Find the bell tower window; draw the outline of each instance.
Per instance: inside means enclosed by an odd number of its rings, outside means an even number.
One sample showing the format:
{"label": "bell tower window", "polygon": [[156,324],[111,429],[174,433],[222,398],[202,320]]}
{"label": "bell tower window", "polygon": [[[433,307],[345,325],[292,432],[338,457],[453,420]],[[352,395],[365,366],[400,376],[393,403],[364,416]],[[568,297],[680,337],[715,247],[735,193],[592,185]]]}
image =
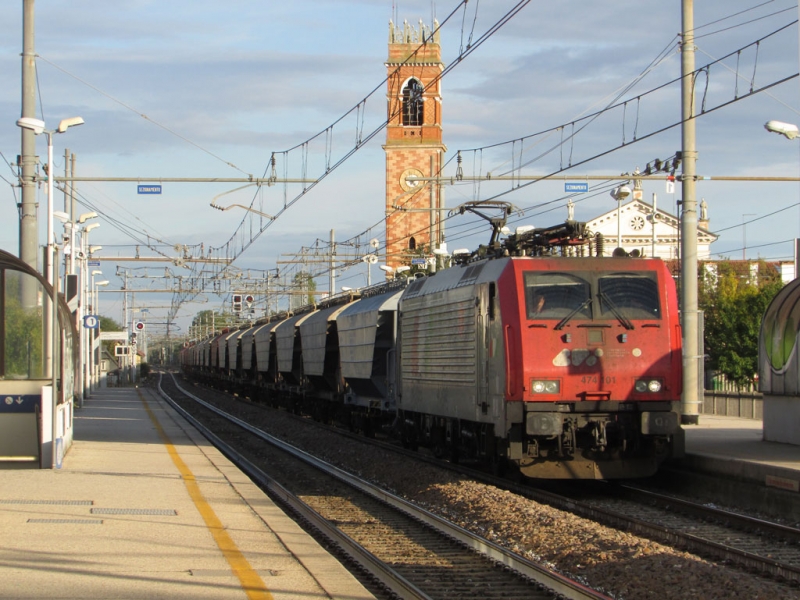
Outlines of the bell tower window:
{"label": "bell tower window", "polygon": [[415,250],[416,248],[416,241],[414,237],[412,237],[409,239],[408,246],[409,250]]}
{"label": "bell tower window", "polygon": [[423,96],[424,88],[418,80],[414,79],[410,79],[403,91],[403,126],[419,126],[423,124],[424,107],[423,102]]}

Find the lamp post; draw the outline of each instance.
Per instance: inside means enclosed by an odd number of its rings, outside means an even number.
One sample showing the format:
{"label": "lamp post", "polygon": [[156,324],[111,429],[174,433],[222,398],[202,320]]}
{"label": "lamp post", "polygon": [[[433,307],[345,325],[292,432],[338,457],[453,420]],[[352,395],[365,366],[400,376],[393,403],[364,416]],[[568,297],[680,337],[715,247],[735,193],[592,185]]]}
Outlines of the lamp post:
{"label": "lamp post", "polygon": [[611,191],[610,195],[617,200],[618,206],[617,216],[618,226],[617,247],[622,248],[621,229],[621,202],[631,195],[631,191],[630,187],[626,185],[622,185],[615,188]]}
{"label": "lamp post", "polygon": [[[90,330],[87,330],[86,359],[85,358],[86,374],[85,386],[86,384],[87,395],[90,395],[92,391],[93,376],[93,348],[94,336]],[[89,314],[97,315],[97,309],[95,301],[95,282],[94,277],[97,275],[102,275],[102,271],[98,270],[93,270],[90,274],[90,278],[87,282],[89,285],[87,292],[88,296],[87,308],[90,310]]]}
{"label": "lamp post", "polygon": [[[91,352],[92,372],[91,377],[96,389],[99,385],[99,379],[97,375],[97,362],[95,359],[95,353],[94,342],[98,336],[94,335],[92,341],[90,351]],[[94,313],[99,321],[99,296],[97,288],[109,285],[109,280],[100,281],[94,282],[94,292],[93,307]]]}
{"label": "lamp post", "polygon": [[56,362],[59,335],[58,330],[58,313],[57,306],[58,298],[55,274],[56,270],[53,213],[53,155],[52,134],[57,133],[63,133],[70,127],[85,123],[81,117],[75,117],[61,120],[56,130],[46,130],[44,121],[29,117],[22,117],[16,121],[17,126],[27,130],[33,131],[35,135],[45,134],[47,138],[47,236],[46,244],[47,250],[47,269],[46,278],[52,289],[51,310],[47,312],[48,340],[46,347],[46,365],[51,378],[52,393],[51,468],[57,468],[57,451],[56,444],[58,409],[58,391],[57,382],[58,374]]}
{"label": "lamp post", "polygon": [[[800,130],[797,125],[774,120],[769,120],[764,126],[766,130],[783,136],[790,140],[796,139],[800,134]],[[794,249],[794,264],[795,280],[800,276],[800,238],[795,238]],[[800,2],[797,9],[800,11]]]}
{"label": "lamp post", "polygon": [[[81,342],[80,348],[81,364],[81,381],[82,399],[90,394],[89,386],[88,355],[88,345],[90,337],[90,330],[84,327],[82,322],[87,313],[88,305],[90,301],[89,294],[89,285],[90,277],[89,273],[88,260],[93,250],[98,250],[102,247],[89,245],[89,233],[101,225],[98,223],[91,223],[81,228],[81,279],[80,284],[81,296],[79,304],[79,311],[78,324]],[[79,223],[94,217],[88,217],[84,220],[85,215],[81,215]],[[86,213],[92,215],[97,213]]]}
{"label": "lamp post", "polygon": [[[70,127],[85,123],[81,117],[75,117],[62,120],[55,131],[46,129],[44,121],[24,116],[16,121],[18,127],[33,131],[35,135],[45,134],[47,139],[47,255],[47,270],[46,277],[49,284],[53,287],[55,268],[54,262],[53,185],[53,154],[52,135],[56,133],[63,133]],[[53,322],[50,326],[50,343],[47,354],[48,371],[55,381],[56,376],[53,362],[56,339],[55,328],[57,324]],[[55,403],[56,390],[54,386],[53,393]],[[55,296],[52,301],[58,301]]]}

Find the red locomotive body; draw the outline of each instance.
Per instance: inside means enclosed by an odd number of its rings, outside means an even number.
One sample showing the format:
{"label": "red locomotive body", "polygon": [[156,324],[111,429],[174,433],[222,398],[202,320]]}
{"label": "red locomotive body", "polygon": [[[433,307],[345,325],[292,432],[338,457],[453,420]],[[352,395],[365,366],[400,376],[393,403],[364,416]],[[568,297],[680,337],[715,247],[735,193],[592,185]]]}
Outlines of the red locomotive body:
{"label": "red locomotive body", "polygon": [[[518,461],[523,472],[550,473],[544,477],[624,477],[652,473],[669,450],[670,437],[678,430],[678,412],[682,381],[681,335],[675,286],[669,271],[660,260],[633,258],[536,258],[512,259],[498,280],[506,367],[505,402],[521,404],[524,431]],[[509,408],[509,413],[519,412],[519,408]]]}
{"label": "red locomotive body", "polygon": [[679,412],[682,381],[682,351],[677,296],[673,279],[661,260],[625,256],[591,257],[602,252],[602,239],[592,238],[581,224],[572,222],[510,238],[508,243],[485,249],[459,265],[411,284],[400,298],[398,345],[398,408],[407,445],[428,445],[438,453],[451,456],[489,457],[500,467],[511,461],[528,478],[606,479],[651,476],[666,457],[682,452]]}

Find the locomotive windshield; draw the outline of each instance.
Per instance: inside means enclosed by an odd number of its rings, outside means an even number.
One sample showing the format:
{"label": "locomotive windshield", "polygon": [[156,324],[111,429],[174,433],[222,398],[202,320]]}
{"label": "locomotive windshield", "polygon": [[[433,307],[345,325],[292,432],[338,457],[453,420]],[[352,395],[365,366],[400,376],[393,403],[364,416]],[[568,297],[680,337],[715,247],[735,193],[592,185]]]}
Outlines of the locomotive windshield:
{"label": "locomotive windshield", "polygon": [[562,320],[611,319],[619,320],[628,328],[632,327],[627,320],[660,319],[661,315],[656,272],[604,272],[569,273],[547,272],[524,272],[526,312],[528,319]]}
{"label": "locomotive windshield", "polygon": [[660,311],[657,282],[655,273],[648,273],[616,273],[598,277],[598,283],[600,314],[599,318],[604,319],[619,318],[617,314],[628,319],[660,319]]}
{"label": "locomotive windshield", "polygon": [[591,286],[587,280],[572,274],[544,272],[525,272],[525,283],[527,318],[532,319],[562,319],[574,311],[573,318],[591,318],[590,298]]}

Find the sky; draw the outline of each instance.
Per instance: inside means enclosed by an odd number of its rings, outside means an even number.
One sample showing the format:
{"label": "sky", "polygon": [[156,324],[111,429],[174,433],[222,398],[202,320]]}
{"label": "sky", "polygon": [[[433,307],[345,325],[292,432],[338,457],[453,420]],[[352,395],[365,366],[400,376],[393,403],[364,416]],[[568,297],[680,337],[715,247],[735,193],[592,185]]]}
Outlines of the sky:
{"label": "sky", "polygon": [[[315,184],[278,184],[258,188],[240,183],[163,183],[161,195],[138,195],[136,182],[78,182],[78,213],[97,211],[101,226],[90,233],[91,243],[102,245],[102,269],[111,290],[120,290],[123,269],[129,274],[129,289],[170,287],[193,272],[176,262],[115,262],[109,259],[138,255],[178,258],[183,254],[230,258],[243,279],[292,270],[287,262],[304,248],[325,248],[333,230],[340,254],[361,255],[372,237],[384,240],[385,156],[383,152],[389,20],[429,26],[437,19],[446,73],[442,81],[443,140],[447,147],[445,177],[454,177],[460,150],[464,175],[518,175],[517,182],[457,182],[444,188],[447,207],[489,198],[511,202],[524,213],[510,224],[548,226],[566,219],[564,180],[580,181],[580,175],[616,175],[674,155],[680,148],[680,87],[674,82],[680,75],[681,2],[615,3],[486,1],[300,0],[282,3],[193,0],[107,2],[98,0],[37,0],[35,6],[37,69],[37,116],[53,129],[61,119],[80,115],[86,123],[53,137],[55,174],[63,174],[65,147],[76,155],[76,175],[103,178],[141,178],[141,183],[156,183],[159,178],[240,178],[269,176],[273,154],[278,178],[320,180]],[[696,66],[712,65],[697,80],[697,174],[711,178],[697,183],[697,199],[708,202],[711,231],[721,236],[710,248],[715,257],[792,260],[792,240],[800,235],[800,182],[714,182],[713,177],[799,177],[800,142],[764,131],[768,119],[800,124],[800,82],[796,77],[757,94],[748,93],[798,73],[797,3],[780,0],[732,0],[724,3],[695,3]],[[5,3],[0,35],[0,133],[0,248],[18,254],[18,178],[14,163],[20,150],[22,1]],[[473,248],[489,239],[485,222],[466,216],[447,220],[447,246]],[[590,192],[574,197],[576,219],[589,220],[617,205],[608,193],[613,183],[591,181]],[[230,289],[216,295],[211,287],[181,308],[171,332],[184,336],[195,312],[229,307]],[[146,309],[150,332],[161,333],[172,294],[137,293],[133,306]],[[357,267],[337,270],[336,286],[361,287],[380,272],[357,261]],[[681,187],[668,194],[664,182],[644,182],[644,200],[657,193],[660,208],[675,213]],[[121,293],[102,293],[99,313],[123,322]],[[38,191],[43,242],[46,191]],[[250,206],[277,219],[273,221],[231,205]],[[36,151],[46,161],[46,140],[40,135]],[[531,183],[534,178],[555,173],[561,178]],[[63,194],[55,193],[54,209],[63,209]],[[317,289],[328,288],[328,275],[317,278]]]}

